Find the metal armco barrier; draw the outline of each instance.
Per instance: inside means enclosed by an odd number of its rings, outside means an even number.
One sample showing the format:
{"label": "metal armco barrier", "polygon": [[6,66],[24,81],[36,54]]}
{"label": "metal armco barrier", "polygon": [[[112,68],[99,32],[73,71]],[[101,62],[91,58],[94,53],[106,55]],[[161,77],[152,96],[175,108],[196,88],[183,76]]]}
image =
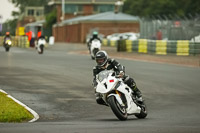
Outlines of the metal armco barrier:
{"label": "metal armco barrier", "polygon": [[112,41],[105,39],[103,41],[103,45],[106,46],[113,46],[117,47],[117,51],[135,52],[142,53],[148,53],[162,55],[172,54],[181,55],[186,55],[184,56],[191,55],[195,55],[200,54],[200,43],[194,42],[187,40],[168,41],[166,40],[154,40],[140,39],[135,41],[127,40]]}

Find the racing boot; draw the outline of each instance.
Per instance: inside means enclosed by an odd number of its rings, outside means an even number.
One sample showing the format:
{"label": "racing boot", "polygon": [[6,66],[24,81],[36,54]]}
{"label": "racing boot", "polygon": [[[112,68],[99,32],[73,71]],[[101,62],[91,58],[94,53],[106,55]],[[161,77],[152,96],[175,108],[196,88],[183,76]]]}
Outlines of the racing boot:
{"label": "racing boot", "polygon": [[143,100],[142,101],[142,96],[141,92],[137,87],[135,82],[132,77],[131,79],[129,76],[125,76],[123,80],[124,80],[124,83],[128,85],[132,90],[133,91],[132,95],[136,97],[133,99],[137,98],[135,99],[142,102]]}
{"label": "racing boot", "polygon": [[136,87],[134,90],[134,93],[136,97],[136,100],[140,102],[144,102],[143,101],[142,95],[140,90]]}
{"label": "racing boot", "polygon": [[144,103],[141,92],[137,87],[136,85],[132,86],[131,87],[132,91],[133,89],[133,94],[136,98],[137,103],[139,103],[141,105],[145,104]]}

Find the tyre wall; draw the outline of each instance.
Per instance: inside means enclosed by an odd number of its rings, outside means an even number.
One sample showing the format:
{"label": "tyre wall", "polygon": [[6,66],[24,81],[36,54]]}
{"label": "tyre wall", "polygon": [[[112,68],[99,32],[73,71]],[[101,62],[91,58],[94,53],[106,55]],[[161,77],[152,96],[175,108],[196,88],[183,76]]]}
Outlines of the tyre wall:
{"label": "tyre wall", "polygon": [[108,46],[117,47],[117,51],[135,52],[147,54],[146,53],[152,54],[165,55],[169,54],[184,55],[195,55],[200,54],[200,43],[187,40],[168,41],[166,40],[154,40],[140,39],[135,41],[127,40],[112,41],[104,39],[103,41],[103,45],[106,46]]}

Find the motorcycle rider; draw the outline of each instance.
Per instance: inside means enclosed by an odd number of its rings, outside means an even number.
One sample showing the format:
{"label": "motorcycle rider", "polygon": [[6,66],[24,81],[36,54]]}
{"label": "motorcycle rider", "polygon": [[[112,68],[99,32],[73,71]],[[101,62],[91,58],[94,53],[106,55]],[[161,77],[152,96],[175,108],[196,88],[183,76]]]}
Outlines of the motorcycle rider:
{"label": "motorcycle rider", "polygon": [[[136,84],[133,78],[132,78],[127,75],[125,75],[125,67],[123,66],[118,62],[114,59],[108,58],[108,56],[106,52],[104,51],[98,51],[95,58],[97,64],[98,65],[93,68],[93,77],[94,75],[93,84],[95,90],[96,90],[97,83],[96,80],[96,75],[102,71],[106,69],[106,70],[110,70],[113,69],[119,77],[123,79],[124,83],[128,85],[133,91],[133,95],[135,95],[138,103],[143,104],[143,101],[141,92],[136,85]],[[98,92],[97,94],[96,91],[95,92],[96,98],[96,102],[99,104],[101,104],[105,105],[104,101],[103,100],[100,96]]]}
{"label": "motorcycle rider", "polygon": [[95,39],[99,40],[101,43],[101,40],[98,36],[98,32],[95,31],[94,33],[93,31],[93,35],[91,39],[90,37],[89,43],[90,43]]}
{"label": "motorcycle rider", "polygon": [[40,39],[45,39],[46,40],[44,35],[40,35],[40,37],[38,37],[38,41]]}
{"label": "motorcycle rider", "polygon": [[101,44],[102,42],[101,40],[98,36],[98,32],[94,31],[92,36],[89,41],[87,45],[88,45],[88,48],[90,52],[90,48],[92,41],[96,39],[100,41]]}
{"label": "motorcycle rider", "polygon": [[6,40],[11,40],[10,32],[6,32],[6,34],[4,38],[3,44],[5,45],[6,44]]}
{"label": "motorcycle rider", "polygon": [[44,39],[46,42],[45,36],[41,34],[37,39],[36,48],[37,50],[38,44],[39,39]]}

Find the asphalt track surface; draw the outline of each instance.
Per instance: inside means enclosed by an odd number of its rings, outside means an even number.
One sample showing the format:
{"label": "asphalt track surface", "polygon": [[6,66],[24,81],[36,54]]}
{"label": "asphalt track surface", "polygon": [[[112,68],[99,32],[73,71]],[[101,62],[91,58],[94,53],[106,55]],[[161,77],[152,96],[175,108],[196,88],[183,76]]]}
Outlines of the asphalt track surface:
{"label": "asphalt track surface", "polygon": [[115,55],[116,59],[126,67],[126,73],[134,78],[146,101],[148,108],[148,115],[146,119],[139,119],[130,115],[127,121],[119,121],[109,107],[97,105],[95,101],[94,91],[92,87],[92,69],[95,64],[88,54],[83,53],[88,50],[85,45],[67,44],[56,44],[45,49],[44,54],[40,55],[32,48],[27,49],[12,47],[10,52],[6,53],[3,47],[0,47],[0,88],[31,108],[39,114],[40,119],[33,123],[0,123],[0,133],[83,133],[143,133],[200,133],[200,117],[199,113],[200,107],[200,68],[195,66],[193,67],[164,63],[152,62],[128,59],[124,59]]}

